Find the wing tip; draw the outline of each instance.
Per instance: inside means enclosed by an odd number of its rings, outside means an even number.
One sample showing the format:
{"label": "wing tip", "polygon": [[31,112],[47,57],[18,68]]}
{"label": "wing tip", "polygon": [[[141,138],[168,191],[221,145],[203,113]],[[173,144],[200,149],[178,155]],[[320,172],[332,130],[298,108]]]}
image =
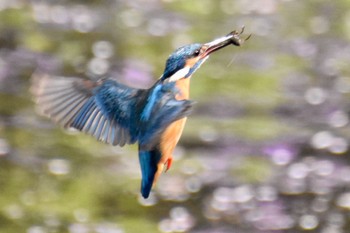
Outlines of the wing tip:
{"label": "wing tip", "polygon": [[46,81],[49,77],[49,75],[38,71],[36,71],[31,75],[30,80],[30,86],[29,91],[33,97],[34,101],[37,102],[38,100],[38,96],[42,93],[44,84],[43,83],[45,79]]}

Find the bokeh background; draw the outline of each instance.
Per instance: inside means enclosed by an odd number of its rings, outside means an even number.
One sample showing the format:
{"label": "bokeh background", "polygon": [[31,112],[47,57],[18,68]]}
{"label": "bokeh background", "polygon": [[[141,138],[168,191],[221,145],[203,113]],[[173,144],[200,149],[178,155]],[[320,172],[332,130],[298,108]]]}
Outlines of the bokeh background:
{"label": "bokeh background", "polygon": [[[349,117],[350,107],[350,1],[305,0],[160,0],[52,1],[0,0],[0,233],[131,233],[148,232],[243,233],[305,232],[342,233],[350,232],[350,156],[349,148],[350,132]],[[213,55],[192,78],[191,98],[197,102],[175,154],[175,161],[171,170],[163,175],[150,198],[146,201],[139,196],[140,174],[136,146],[114,147],[97,142],[92,138],[74,131],[61,129],[37,113],[29,91],[31,74],[37,70],[65,76],[86,76],[94,79],[108,75],[124,83],[137,87],[148,88],[162,73],[167,56],[177,47],[194,42],[207,42],[242,26],[246,25],[246,33],[253,36],[243,47],[228,47]]]}

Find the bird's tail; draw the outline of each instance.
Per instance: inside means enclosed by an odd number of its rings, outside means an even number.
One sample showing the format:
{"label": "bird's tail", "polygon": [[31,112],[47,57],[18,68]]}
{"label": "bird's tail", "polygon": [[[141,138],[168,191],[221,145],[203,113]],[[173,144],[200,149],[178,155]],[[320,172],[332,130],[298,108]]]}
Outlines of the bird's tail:
{"label": "bird's tail", "polygon": [[152,149],[154,150],[147,151],[143,150],[139,150],[139,160],[141,168],[142,175],[141,192],[141,193],[144,198],[148,198],[155,178],[155,175],[157,171],[157,165],[161,157],[161,152],[157,149]]}

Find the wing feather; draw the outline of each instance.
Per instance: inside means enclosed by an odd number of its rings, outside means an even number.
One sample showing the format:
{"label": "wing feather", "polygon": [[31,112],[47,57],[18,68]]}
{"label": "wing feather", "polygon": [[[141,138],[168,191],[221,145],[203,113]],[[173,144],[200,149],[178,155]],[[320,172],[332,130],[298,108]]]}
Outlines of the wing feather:
{"label": "wing feather", "polygon": [[119,144],[122,146],[124,146],[126,142],[125,132],[126,131],[122,129],[119,133],[120,137],[119,140],[120,138]]}
{"label": "wing feather", "polygon": [[99,140],[101,140],[101,136],[106,120],[104,116],[102,115],[101,115],[98,125],[94,134],[94,137],[98,139]]}
{"label": "wing feather", "polygon": [[99,124],[102,114],[100,111],[99,111],[96,116],[92,123],[92,126],[89,132],[88,133],[94,136]]}
{"label": "wing feather", "polygon": [[113,144],[114,136],[114,129],[115,131],[114,121],[111,121],[111,123],[109,129],[108,136],[106,142],[110,144]]}
{"label": "wing feather", "polygon": [[108,135],[109,131],[109,127],[110,123],[109,122],[111,121],[106,120],[104,126],[104,127],[101,134],[101,141],[103,142],[107,142]]}
{"label": "wing feather", "polygon": [[80,112],[79,116],[77,116],[73,123],[72,122],[71,127],[73,127],[81,131],[84,126],[84,124],[88,119],[90,115],[95,108],[93,108],[93,106],[94,104],[92,99],[89,99],[84,105],[80,111]]}
{"label": "wing feather", "polygon": [[99,111],[96,107],[95,110],[94,108],[91,114],[88,118],[86,124],[84,126],[82,131],[86,133],[89,133],[91,130],[91,128],[93,124],[95,118]]}
{"label": "wing feather", "polygon": [[77,114],[79,110],[84,104],[86,99],[85,98],[81,98],[83,99],[80,99],[73,104],[72,105],[71,107],[67,108],[67,110],[66,114],[63,115],[63,114],[56,120],[58,120],[57,122],[65,127],[65,128],[70,127],[71,123],[73,122],[74,118]]}
{"label": "wing feather", "polygon": [[51,115],[56,121],[60,123],[60,122],[64,121],[64,122],[72,120],[72,118],[76,112],[76,109],[80,107],[79,106],[83,105],[84,100],[85,102],[85,97],[81,96],[80,96],[77,98],[73,99],[68,103],[52,111]]}
{"label": "wing feather", "polygon": [[116,126],[114,132],[114,138],[112,143],[113,145],[117,145],[119,141],[119,132],[120,130],[118,126]]}
{"label": "wing feather", "polygon": [[[127,143],[134,143],[136,138],[137,126],[132,115],[135,110],[135,103],[134,98],[138,91],[138,89],[131,88],[118,83],[114,80],[108,79],[93,81],[80,78],[70,78],[40,74],[34,74],[32,80],[31,91],[41,112],[51,118],[57,123],[67,128],[72,127],[91,135],[101,141],[115,145],[123,146]],[[130,140],[132,135],[134,140]]]}
{"label": "wing feather", "polygon": [[[44,113],[51,114],[49,115],[55,117],[56,114],[55,114],[58,110],[58,112],[65,108],[66,108],[69,106],[69,102],[73,102],[74,103],[83,97],[81,96],[73,94],[66,97],[65,95],[62,99],[55,99],[51,102],[46,101],[41,103],[43,107]],[[58,98],[60,98],[59,96]]]}
{"label": "wing feather", "polygon": [[51,106],[60,105],[77,94],[72,91],[69,92],[63,93],[62,94],[46,95],[41,96],[41,98],[36,102],[39,104],[45,105],[47,106]]}
{"label": "wing feather", "polygon": [[146,90],[134,89],[121,84],[111,79],[102,79],[97,81],[93,81],[80,78],[68,78],[37,74],[33,76],[31,90],[35,97],[40,110],[51,118],[57,123],[67,128],[72,127],[95,137],[96,139],[110,144],[123,146],[126,144],[131,144],[137,141],[142,145],[148,145],[152,146],[156,144],[162,132],[173,122],[183,117],[187,116],[192,105],[191,101],[178,101],[175,97],[177,90],[174,83],[163,84],[160,80],[151,88]]}

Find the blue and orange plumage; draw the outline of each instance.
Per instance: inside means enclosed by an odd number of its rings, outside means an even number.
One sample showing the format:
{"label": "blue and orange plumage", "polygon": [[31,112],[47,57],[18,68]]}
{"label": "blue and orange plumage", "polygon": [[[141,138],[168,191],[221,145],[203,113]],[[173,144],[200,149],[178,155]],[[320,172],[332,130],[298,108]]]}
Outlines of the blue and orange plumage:
{"label": "blue and orange plumage", "polygon": [[137,89],[126,86],[110,78],[106,78],[96,81],[80,78],[65,78],[36,73],[33,77],[32,87],[31,89],[42,112],[64,127],[71,127],[91,135],[97,139],[109,144],[122,146],[138,142],[139,148],[139,158],[142,175],[141,193],[144,198],[148,197],[152,187],[164,169],[168,170],[172,163],[172,154],[181,136],[185,123],[193,104],[189,99],[189,93],[190,77],[208,57],[213,52],[230,44],[240,45],[243,41],[238,37],[242,34],[235,31],[226,36],[205,44],[193,44],[181,47],[169,56],[162,76],[150,89]]}

